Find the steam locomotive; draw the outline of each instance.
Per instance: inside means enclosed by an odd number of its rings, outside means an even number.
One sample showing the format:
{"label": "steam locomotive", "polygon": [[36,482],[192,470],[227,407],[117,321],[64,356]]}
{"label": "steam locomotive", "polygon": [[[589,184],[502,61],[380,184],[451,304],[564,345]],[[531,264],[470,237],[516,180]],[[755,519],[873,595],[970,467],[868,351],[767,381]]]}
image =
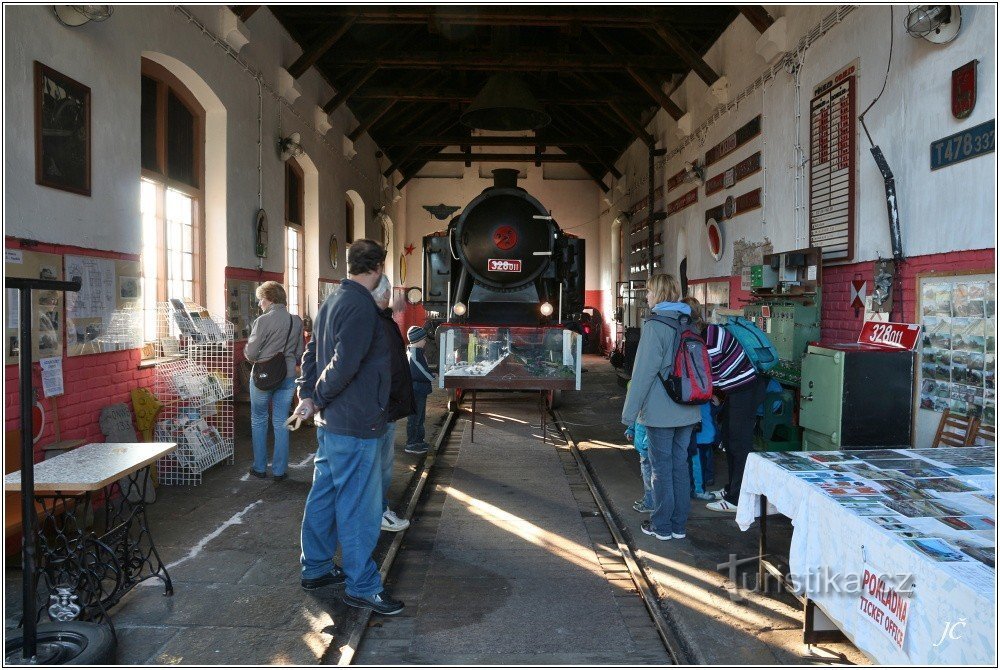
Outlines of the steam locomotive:
{"label": "steam locomotive", "polygon": [[517,184],[517,169],[493,169],[494,183],[466,205],[460,215],[451,220],[446,230],[423,237],[423,304],[429,315],[428,326],[431,331],[442,321],[459,324],[502,326],[543,326],[578,323],[584,306],[584,240],[562,231],[540,202]]}

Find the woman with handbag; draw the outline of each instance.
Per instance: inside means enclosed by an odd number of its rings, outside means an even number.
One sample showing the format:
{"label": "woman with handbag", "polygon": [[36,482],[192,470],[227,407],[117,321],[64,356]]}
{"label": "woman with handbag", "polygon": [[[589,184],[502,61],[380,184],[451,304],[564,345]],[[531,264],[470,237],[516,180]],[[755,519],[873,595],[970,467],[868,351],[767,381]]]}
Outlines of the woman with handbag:
{"label": "woman with handbag", "polygon": [[257,288],[256,295],[263,314],[254,321],[244,352],[246,359],[253,363],[250,386],[252,439],[254,460],[249,474],[258,478],[266,478],[267,456],[267,431],[269,412],[275,435],[272,465],[272,473],[276,482],[287,478],[289,431],[286,424],[295,390],[295,368],[304,350],[302,318],[289,313],[286,306],[286,294],[282,285],[274,281],[266,281]]}

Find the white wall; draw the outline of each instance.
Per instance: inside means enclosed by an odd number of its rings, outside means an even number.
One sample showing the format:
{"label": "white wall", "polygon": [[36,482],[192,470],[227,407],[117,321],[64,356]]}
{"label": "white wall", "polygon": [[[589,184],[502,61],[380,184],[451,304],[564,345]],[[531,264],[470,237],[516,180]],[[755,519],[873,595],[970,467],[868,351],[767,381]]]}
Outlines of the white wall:
{"label": "white wall", "polygon": [[[518,179],[518,185],[526,190],[550,211],[561,229],[586,240],[586,270],[585,285],[588,290],[600,288],[600,242],[598,236],[600,213],[600,190],[591,179],[545,179],[543,168],[522,164],[506,164],[501,167],[519,167],[526,178]],[[400,249],[409,244],[414,244],[419,251],[423,235],[447,228],[448,220],[440,221],[422,207],[441,204],[463,207],[493,183],[492,177],[482,178],[480,166],[475,165],[461,170],[462,177],[414,178],[404,187],[405,201],[405,225],[398,243]],[[419,285],[421,281],[420,257],[412,255],[408,258],[407,285]],[[454,216],[462,212],[460,208]]]}
{"label": "white wall", "polygon": [[[936,45],[906,35],[903,22],[907,6],[895,6],[891,27],[894,40],[891,71],[884,94],[865,118],[873,139],[881,147],[895,175],[906,256],[993,247],[996,243],[996,155],[973,159],[931,173],[929,165],[929,143],[996,117],[996,7],[962,5],[963,25],[958,38],[949,45]],[[685,161],[703,160],[706,151],[756,115],[763,114],[762,135],[708,169],[709,177],[762,149],[765,169],[729,190],[706,197],[699,187],[699,203],[669,218],[664,224],[666,247],[665,270],[674,272],[685,251],[675,248],[678,232],[686,231],[689,279],[730,275],[734,239],[758,242],[769,239],[778,251],[808,246],[807,212],[794,212],[794,155],[797,136],[808,158],[808,109],[814,86],[853,60],[860,59],[857,100],[859,114],[882,88],[889,51],[890,9],[885,6],[863,6],[850,13],[807,51],[798,77],[802,86],[797,95],[794,76],[782,72],[713,124],[704,135],[657,169],[657,186],[682,168]],[[855,262],[891,256],[883,181],[868,151],[868,143],[859,123]],[[769,67],[754,49],[759,35],[742,16],[737,18],[705,56],[706,63],[730,80],[730,94],[733,99]],[[740,194],[764,186],[764,207],[724,222],[725,254],[719,263],[708,256],[703,213],[732,194]],[[601,222],[602,236],[609,241],[612,218],[646,194],[646,148],[635,143],[619,162],[624,183]],[[978,102],[970,118],[957,120],[950,115],[950,72],[974,58],[980,60]],[[692,115],[697,130],[718,105],[704,83],[692,73],[671,98]],[[767,6],[773,17],[785,17],[791,46],[837,7]],[[677,123],[661,111],[650,127],[669,152],[679,146]],[[605,288],[611,288],[610,255],[606,253],[608,270]],[[682,193],[684,188],[671,191],[665,198],[668,202]],[[802,114],[798,137],[795,115]]]}
{"label": "white wall", "polygon": [[[182,63],[200,78],[225,110],[225,136],[207,136],[206,168],[219,164],[218,190],[209,181],[206,208],[206,239],[209,244],[209,308],[222,312],[221,272],[224,267],[257,268],[253,245],[254,218],[258,205],[257,141],[258,89],[255,79],[173,6],[117,6],[110,20],[69,29],[56,20],[49,5],[5,7],[5,235],[138,255],[141,248],[139,213],[140,135],[140,70],[142,54],[159,54]],[[315,212],[319,229],[306,237],[318,241],[322,251],[307,262],[306,292],[315,300],[317,277],[344,277],[345,263],[332,270],[325,249],[331,233],[336,233],[343,249],[345,222],[344,192],[351,189],[362,195],[367,237],[381,238],[371,226],[373,208],[389,201],[381,186],[374,144],[366,134],[356,144],[357,156],[348,162],[341,149],[341,137],[357,124],[344,106],[329,118],[332,128],[323,137],[314,128],[314,111],[335,93],[313,69],[297,80],[301,95],[292,105],[297,115],[263,91],[263,203],[270,220],[269,250],[262,269],[280,273],[284,272],[284,237],[281,227],[284,205],[284,172],[275,147],[279,137],[298,131],[310,163],[316,167],[318,202],[307,202],[307,210]],[[92,88],[92,197],[86,197],[34,185],[32,72],[35,59]],[[259,9],[243,27],[251,41],[239,52],[274,91],[279,67],[290,65],[301,52],[266,8]],[[218,30],[220,6],[188,6],[188,10],[211,30]],[[218,163],[224,150],[224,166]]]}

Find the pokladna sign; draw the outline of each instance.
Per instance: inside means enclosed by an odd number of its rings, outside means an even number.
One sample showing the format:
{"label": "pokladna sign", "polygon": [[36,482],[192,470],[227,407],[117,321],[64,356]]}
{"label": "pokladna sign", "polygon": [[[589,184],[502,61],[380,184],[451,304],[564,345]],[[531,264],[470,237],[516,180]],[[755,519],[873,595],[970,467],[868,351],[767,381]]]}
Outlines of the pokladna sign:
{"label": "pokladna sign", "polygon": [[911,604],[909,594],[900,593],[893,582],[882,572],[875,570],[872,566],[865,564],[861,592],[859,598],[859,613],[862,619],[874,626],[902,652]]}

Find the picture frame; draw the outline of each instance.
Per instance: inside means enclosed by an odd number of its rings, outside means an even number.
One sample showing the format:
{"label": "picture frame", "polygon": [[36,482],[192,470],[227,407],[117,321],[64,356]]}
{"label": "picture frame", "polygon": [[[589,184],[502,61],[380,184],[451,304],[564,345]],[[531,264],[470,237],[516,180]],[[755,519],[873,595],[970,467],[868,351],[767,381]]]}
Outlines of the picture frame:
{"label": "picture frame", "polygon": [[39,62],[34,60],[35,140],[35,182],[39,185],[91,197],[91,92],[89,87]]}

